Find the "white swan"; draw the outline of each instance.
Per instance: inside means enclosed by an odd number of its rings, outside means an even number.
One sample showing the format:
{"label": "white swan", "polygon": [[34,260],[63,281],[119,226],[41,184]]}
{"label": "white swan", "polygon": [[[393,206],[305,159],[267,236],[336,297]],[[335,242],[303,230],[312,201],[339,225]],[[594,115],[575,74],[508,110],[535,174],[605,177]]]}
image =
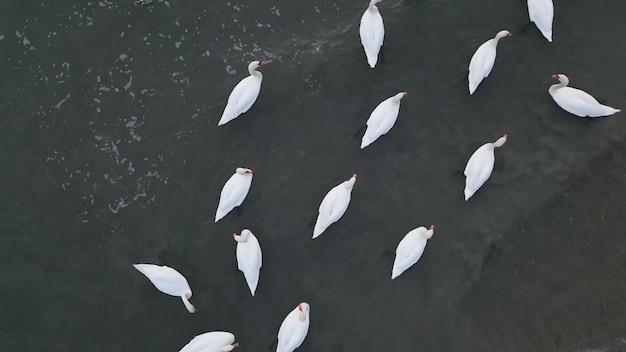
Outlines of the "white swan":
{"label": "white swan", "polygon": [[401,92],[387,99],[382,102],[375,108],[366,122],[367,128],[362,140],[360,148],[363,149],[375,141],[381,136],[387,133],[394,125],[397,119],[399,111],[401,99],[408,94],[405,92]]}
{"label": "white swan", "polygon": [[251,293],[253,297],[258,284],[260,271],[262,264],[262,254],[259,242],[252,232],[247,229],[241,231],[241,235],[233,234],[234,239],[237,243],[236,256],[238,264],[238,269],[243,273]]}
{"label": "white swan", "polygon": [[567,76],[563,74],[556,74],[551,77],[559,80],[560,84],[554,84],[549,88],[549,92],[555,102],[563,109],[572,114],[582,117],[598,117],[611,115],[621,111],[622,110],[605,105],[600,104],[596,99],[589,94],[579,89],[567,87],[569,80]]}
{"label": "white swan", "polygon": [[360,23],[359,33],[360,35],[362,45],[364,48],[368,63],[372,69],[374,68],[377,62],[379,53],[384,41],[384,26],[382,17],[379,12],[377,6],[374,5],[383,0],[371,0],[368,7],[362,16]]}
{"label": "white swan", "polygon": [[309,304],[302,302],[286,316],[280,327],[278,334],[278,340],[276,352],[292,352],[302,344],[308,332],[310,321],[309,316],[310,308]]}
{"label": "white swan", "polygon": [[133,266],[150,280],[159,291],[169,295],[181,297],[182,300],[185,306],[190,313],[195,313],[196,309],[189,301],[192,295],[191,289],[185,277],[174,269],[165,265],[161,266],[150,264],[134,264]]}
{"label": "white swan", "polygon": [[256,100],[260,92],[262,80],[263,77],[261,72],[255,71],[258,67],[267,64],[263,61],[254,61],[249,64],[248,69],[250,76],[243,79],[236,85],[230,95],[222,116],[217,125],[219,126],[223,125],[236,118],[241,114],[247,112],[252,106]]}
{"label": "white swan", "polygon": [[354,173],[350,179],[336,186],[329,191],[323,199],[318,210],[319,213],[315,224],[313,236],[312,238],[314,239],[321,235],[329,226],[339,220],[343,216],[347,209],[350,202],[352,189],[356,181],[357,175]]}
{"label": "white swan", "polygon": [[464,191],[465,199],[466,201],[485,183],[492,173],[495,161],[494,148],[502,146],[506,141],[509,135],[505,134],[493,143],[487,143],[478,148],[472,155],[468,161],[463,174],[466,176],[466,183]]}
{"label": "white swan", "polygon": [[230,212],[234,208],[241,205],[248,193],[252,183],[253,173],[250,169],[239,167],[231,177],[225,184],[221,192],[218,206],[215,217],[215,222],[218,221]]}
{"label": "white swan", "polygon": [[201,334],[196,336],[186,345],[179,352],[228,352],[239,346],[239,343],[234,343],[235,337],[231,332],[214,331]]}
{"label": "white swan", "polygon": [[475,52],[470,61],[468,79],[470,96],[474,92],[483,79],[489,75],[495,63],[497,45],[499,40],[512,34],[506,30],[502,30],[496,34],[496,36],[482,44]]}
{"label": "white swan", "polygon": [[396,255],[393,266],[391,279],[394,279],[399,276],[418,261],[422,255],[427,244],[427,240],[431,238],[434,232],[434,225],[431,225],[428,230],[424,227],[419,227],[407,233],[399,243],[396,250]]}
{"label": "white swan", "polygon": [[537,27],[548,41],[552,43],[552,25],[553,21],[554,9],[552,0],[528,0],[527,2],[530,21],[535,23]]}

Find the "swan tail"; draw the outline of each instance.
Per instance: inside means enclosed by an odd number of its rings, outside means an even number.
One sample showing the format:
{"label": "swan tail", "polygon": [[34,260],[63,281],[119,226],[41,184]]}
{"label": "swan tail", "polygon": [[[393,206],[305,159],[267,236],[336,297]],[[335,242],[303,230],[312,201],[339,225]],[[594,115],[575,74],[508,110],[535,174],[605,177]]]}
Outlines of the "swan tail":
{"label": "swan tail", "polygon": [[314,239],[318,237],[325,231],[328,226],[328,225],[323,224],[318,218],[318,221],[316,222],[312,238]]}
{"label": "swan tail", "polygon": [[604,105],[602,105],[603,113],[604,114],[600,116],[605,116],[612,115],[616,113],[621,111],[620,109],[616,109],[612,107]]}
{"label": "swan tail", "polygon": [[220,209],[219,208],[216,212],[215,218],[215,222],[217,222],[221,219],[228,213]]}
{"label": "swan tail", "polygon": [[475,91],[477,88],[479,83],[476,83],[474,80],[470,79],[469,82],[469,92],[471,96]]}
{"label": "swan tail", "polygon": [[470,189],[466,187],[464,190],[465,201],[466,201],[476,192]]}
{"label": "swan tail", "polygon": [[392,280],[396,278],[402,274],[404,270],[401,270],[394,266],[392,270],[391,280],[392,278]]}

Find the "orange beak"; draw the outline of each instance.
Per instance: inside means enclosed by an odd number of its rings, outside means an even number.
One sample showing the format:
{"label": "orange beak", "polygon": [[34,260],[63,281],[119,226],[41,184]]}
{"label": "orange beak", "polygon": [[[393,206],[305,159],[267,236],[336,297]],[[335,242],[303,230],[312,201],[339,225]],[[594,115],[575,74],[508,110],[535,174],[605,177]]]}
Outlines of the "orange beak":
{"label": "orange beak", "polygon": [[430,230],[434,230],[435,226],[433,225],[431,225],[430,228]]}
{"label": "orange beak", "polygon": [[554,74],[553,73],[552,78],[557,79],[559,79],[558,75]]}
{"label": "orange beak", "polygon": [[259,63],[259,67],[260,66],[266,65],[266,62],[264,61],[260,61]]}

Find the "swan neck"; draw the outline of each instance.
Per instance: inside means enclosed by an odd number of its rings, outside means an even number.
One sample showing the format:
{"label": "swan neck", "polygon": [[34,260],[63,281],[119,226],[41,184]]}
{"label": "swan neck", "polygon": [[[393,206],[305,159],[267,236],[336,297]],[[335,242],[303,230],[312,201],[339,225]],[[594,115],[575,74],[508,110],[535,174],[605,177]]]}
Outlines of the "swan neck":
{"label": "swan neck", "polygon": [[345,182],[345,188],[349,190],[353,189],[354,183],[355,185],[356,180],[355,178],[351,178],[351,179]]}
{"label": "swan neck", "polygon": [[496,147],[500,147],[505,144],[506,140],[506,137],[502,137],[497,140],[497,141],[493,143],[493,147],[496,148]]}
{"label": "swan neck", "polygon": [[234,239],[239,243],[246,243],[248,240],[248,236],[240,235],[236,235],[238,236],[234,236]]}
{"label": "swan neck", "polygon": [[374,9],[376,4],[381,1],[383,0],[371,0],[369,4],[368,9],[370,10]]}
{"label": "swan neck", "polygon": [[258,77],[262,77],[262,76],[261,72],[260,72],[255,69],[259,66],[255,66],[254,63],[251,63],[248,67],[249,74],[252,76]]}
{"label": "swan neck", "polygon": [[181,296],[181,298],[185,306],[190,313],[195,313],[196,311],[195,307],[189,302],[189,298],[192,296],[191,292],[187,292]]}
{"label": "swan neck", "polygon": [[306,313],[304,311],[300,310],[299,311],[299,320],[303,322],[306,321]]}
{"label": "swan neck", "polygon": [[424,234],[424,236],[426,239],[430,239],[434,233],[435,232],[431,229],[427,230]]}

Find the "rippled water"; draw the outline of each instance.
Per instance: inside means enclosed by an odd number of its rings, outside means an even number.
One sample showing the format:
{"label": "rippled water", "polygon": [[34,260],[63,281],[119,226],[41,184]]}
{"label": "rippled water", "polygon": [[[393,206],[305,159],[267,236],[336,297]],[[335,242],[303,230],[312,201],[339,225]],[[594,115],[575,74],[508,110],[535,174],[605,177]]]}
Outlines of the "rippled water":
{"label": "rippled water", "polygon": [[[626,224],[623,219],[626,173],[624,112],[605,119],[579,119],[559,109],[547,93],[553,73],[567,73],[573,86],[583,89],[612,106],[625,109],[626,1],[555,0],[554,43],[548,44],[528,19],[525,1],[385,0],[379,4],[386,30],[383,62],[374,70],[368,67],[358,36],[358,24],[367,1],[227,1],[193,2],[159,1],[139,8],[131,1],[55,1],[0,3],[0,180],[4,186],[0,192],[0,350],[177,351],[195,335],[216,329],[234,332],[244,351],[270,350],[283,317],[301,300],[311,303],[311,329],[300,351],[451,350],[492,351],[625,351],[626,305],[624,297]],[[231,88],[245,75],[248,61],[266,59],[261,94],[251,111],[219,129],[217,125]],[[184,273],[191,285],[198,314],[188,314],[179,299],[160,294],[131,264],[162,262]],[[321,237],[312,242],[310,224],[325,193],[355,172],[359,175],[347,214]],[[497,152],[493,176],[469,202],[463,202],[463,168],[473,150],[505,133],[510,138]],[[235,261],[235,244],[230,234],[249,227],[260,240],[265,258],[256,297],[251,297]],[[377,103],[400,91],[407,91],[394,129],[363,151],[359,149],[360,129]],[[418,264],[394,281],[389,280],[395,247],[408,230],[433,223],[437,229]],[[253,186],[242,209],[213,224],[220,189],[238,165],[255,170]],[[467,65],[476,47],[505,27],[514,35],[499,42],[495,68],[471,98],[467,93]]]}

